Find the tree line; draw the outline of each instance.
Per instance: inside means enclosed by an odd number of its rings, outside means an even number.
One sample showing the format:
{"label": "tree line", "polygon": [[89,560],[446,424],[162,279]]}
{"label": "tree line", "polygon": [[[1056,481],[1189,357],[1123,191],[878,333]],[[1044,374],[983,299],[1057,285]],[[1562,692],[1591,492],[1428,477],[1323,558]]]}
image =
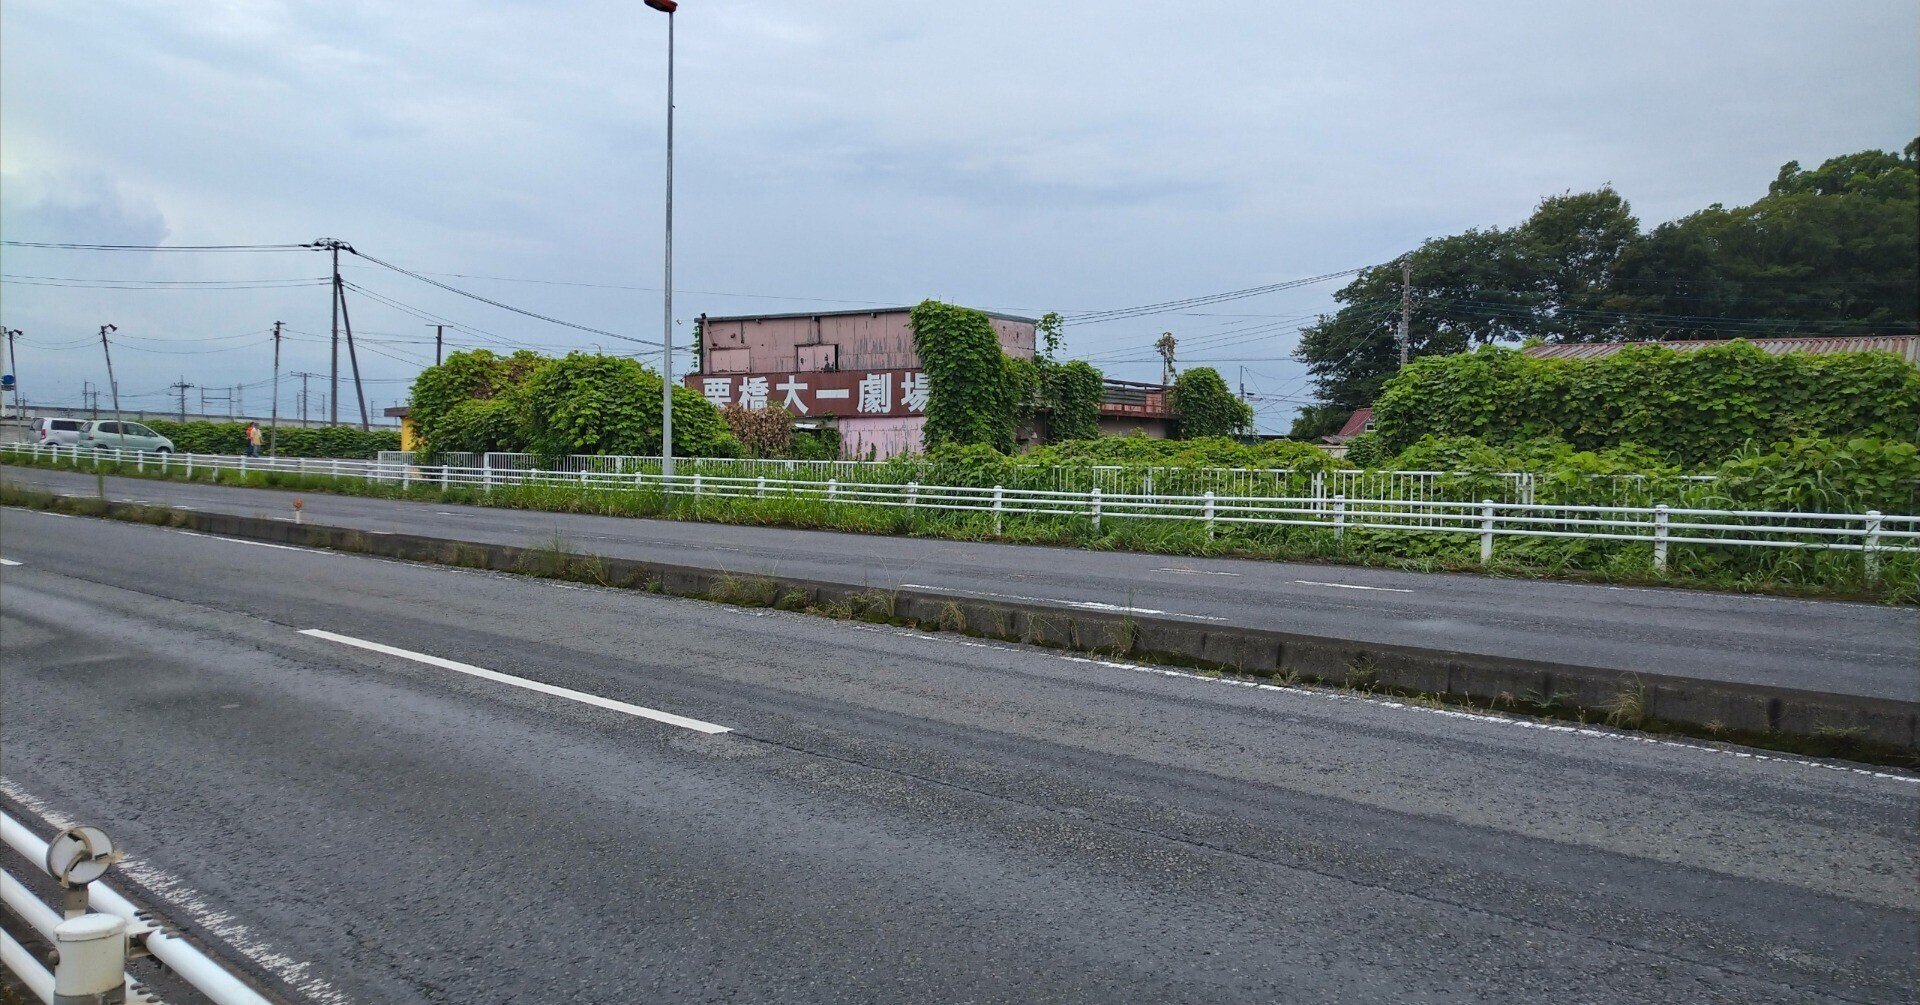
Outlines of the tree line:
{"label": "tree line", "polygon": [[[1479,229],[1428,240],[1409,255],[1411,304],[1408,344],[1412,356],[1451,354],[1495,343],[1717,339],[1825,335],[1908,334],[1920,332],[1920,138],[1897,154],[1873,150],[1832,158],[1812,170],[1791,161],[1782,167],[1764,197],[1747,206],[1715,205],[1645,231],[1624,198],[1610,187],[1547,197],[1518,227]],[[1397,368],[1402,269],[1397,261],[1365,270],[1334,296],[1341,306],[1304,330],[1295,356],[1307,364],[1317,401],[1296,418],[1291,435],[1309,440],[1337,430],[1351,410],[1371,404]]]}

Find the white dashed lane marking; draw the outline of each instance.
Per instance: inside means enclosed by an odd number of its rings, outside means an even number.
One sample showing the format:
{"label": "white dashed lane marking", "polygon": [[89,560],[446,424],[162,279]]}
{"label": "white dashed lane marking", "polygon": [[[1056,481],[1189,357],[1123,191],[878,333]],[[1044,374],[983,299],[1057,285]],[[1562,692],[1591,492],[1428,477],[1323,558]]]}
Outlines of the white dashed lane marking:
{"label": "white dashed lane marking", "polygon": [[300,634],[449,670],[467,675],[663,723],[710,735],[730,732],[730,728],[672,713],[619,701],[592,694],[511,675],[465,663],[317,629],[305,629]]}
{"label": "white dashed lane marking", "polygon": [[1320,581],[1294,580],[1297,584],[1356,590],[1404,593],[1411,593],[1416,591],[1410,589],[1369,586]]}

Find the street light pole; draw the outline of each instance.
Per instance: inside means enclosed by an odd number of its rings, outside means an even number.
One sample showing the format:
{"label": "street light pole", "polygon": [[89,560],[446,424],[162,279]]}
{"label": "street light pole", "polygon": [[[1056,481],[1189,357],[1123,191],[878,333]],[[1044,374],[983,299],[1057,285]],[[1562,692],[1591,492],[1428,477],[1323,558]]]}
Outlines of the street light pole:
{"label": "street light pole", "polygon": [[668,15],[665,222],[663,298],[662,422],[662,471],[667,492],[671,492],[674,469],[674,457],[672,439],[672,399],[674,372],[672,355],[673,325],[672,293],[673,164],[674,15],[678,5],[677,0],[644,0],[647,6]]}

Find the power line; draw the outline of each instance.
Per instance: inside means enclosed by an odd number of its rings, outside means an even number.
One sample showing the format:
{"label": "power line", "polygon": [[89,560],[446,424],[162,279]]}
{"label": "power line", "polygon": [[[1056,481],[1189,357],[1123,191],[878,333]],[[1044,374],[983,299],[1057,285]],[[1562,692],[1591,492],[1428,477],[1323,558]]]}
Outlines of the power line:
{"label": "power line", "polygon": [[444,290],[502,309],[549,323],[625,341],[646,344],[645,340],[563,320],[517,307],[455,287],[424,275],[348,247],[349,252],[363,259]]}
{"label": "power line", "polygon": [[296,244],[254,245],[131,245],[20,241],[4,240],[0,245],[31,248],[100,251],[187,252],[255,252],[300,250],[305,246]]}
{"label": "power line", "polygon": [[1184,299],[1110,310],[1079,313],[1067,316],[1064,320],[1079,324],[1091,324],[1174,312],[1186,308],[1203,306],[1272,293],[1355,275],[1375,266],[1368,265],[1301,279]]}

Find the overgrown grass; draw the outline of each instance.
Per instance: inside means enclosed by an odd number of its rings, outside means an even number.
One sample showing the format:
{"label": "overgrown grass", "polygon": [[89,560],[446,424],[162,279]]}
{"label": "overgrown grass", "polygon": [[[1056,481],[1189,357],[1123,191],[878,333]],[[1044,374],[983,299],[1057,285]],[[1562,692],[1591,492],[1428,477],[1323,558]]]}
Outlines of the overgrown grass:
{"label": "overgrown grass", "polygon": [[[441,487],[434,481],[374,481],[314,473],[248,472],[200,467],[190,475],[194,482],[355,496],[568,513],[788,527],[868,534],[1005,542],[1164,554],[1354,564],[1427,572],[1460,572],[1870,600],[1908,604],[1920,601],[1920,554],[1881,554],[1878,577],[1869,580],[1861,554],[1836,550],[1673,545],[1666,572],[1655,569],[1649,543],[1546,538],[1499,538],[1492,563],[1480,565],[1476,534],[1350,529],[1338,535],[1330,527],[1218,524],[1212,536],[1200,522],[1119,518],[1109,514],[1097,531],[1089,517],[1007,513],[997,528],[993,513],[879,506],[777,495],[765,498],[697,496],[685,490],[669,494],[654,486],[631,489],[545,485],[506,485],[487,490],[470,486]],[[189,478],[182,462],[172,462],[164,472],[152,460],[142,463],[101,461],[100,474],[181,480]],[[72,462],[7,455],[4,464],[74,470]]]}

